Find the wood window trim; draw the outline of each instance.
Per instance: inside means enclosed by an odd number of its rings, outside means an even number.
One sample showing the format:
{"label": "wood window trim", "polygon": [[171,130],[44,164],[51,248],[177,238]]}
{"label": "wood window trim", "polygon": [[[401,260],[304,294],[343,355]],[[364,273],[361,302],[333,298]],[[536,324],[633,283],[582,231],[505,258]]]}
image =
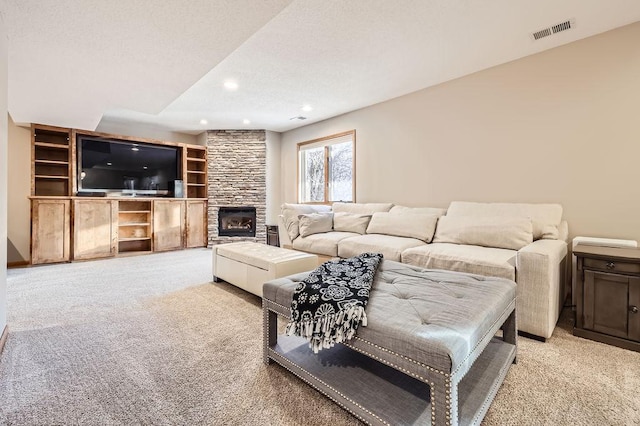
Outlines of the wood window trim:
{"label": "wood window trim", "polygon": [[300,190],[301,186],[300,177],[300,154],[301,148],[307,145],[331,140],[346,136],[351,136],[352,144],[352,202],[356,203],[356,129],[351,130],[322,137],[298,143],[296,153],[296,159],[297,163],[296,170],[296,194],[297,203],[301,204],[318,205],[331,205],[334,201],[328,201],[329,189],[329,169],[328,165],[329,161],[329,148],[330,144],[324,146],[324,184],[324,201],[320,202],[302,202],[300,199]]}

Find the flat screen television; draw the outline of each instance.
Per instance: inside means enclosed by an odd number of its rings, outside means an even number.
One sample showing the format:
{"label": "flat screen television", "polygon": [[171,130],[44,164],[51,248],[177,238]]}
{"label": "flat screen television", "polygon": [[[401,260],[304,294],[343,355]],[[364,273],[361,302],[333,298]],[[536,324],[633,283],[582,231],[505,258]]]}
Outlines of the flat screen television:
{"label": "flat screen television", "polygon": [[173,195],[170,190],[172,182],[178,179],[180,173],[179,160],[179,152],[177,147],[156,145],[78,135],[77,147],[78,151],[78,195],[85,195],[89,193],[106,193],[110,195],[149,196],[169,196]]}

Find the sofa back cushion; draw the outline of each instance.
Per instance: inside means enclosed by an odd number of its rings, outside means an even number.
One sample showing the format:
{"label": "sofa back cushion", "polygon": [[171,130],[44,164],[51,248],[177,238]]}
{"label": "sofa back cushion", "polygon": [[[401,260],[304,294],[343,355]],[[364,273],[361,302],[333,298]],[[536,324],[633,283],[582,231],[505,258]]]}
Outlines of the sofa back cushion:
{"label": "sofa back cushion", "polygon": [[453,201],[450,205],[447,211],[447,216],[456,217],[462,216],[467,217],[525,217],[530,219],[532,223],[534,240],[541,239],[559,239],[558,227],[561,222],[563,210],[562,206],[558,204],[537,204],[515,203],[484,203]]}
{"label": "sofa back cushion", "polygon": [[533,242],[532,223],[530,219],[522,217],[508,217],[504,216],[486,217],[452,217],[447,215],[439,219],[433,242],[438,243],[450,243],[471,245],[518,250]]}
{"label": "sofa back cushion", "polygon": [[393,214],[389,212],[378,212],[373,214],[366,231],[369,234],[381,234],[418,239],[428,243],[432,240],[438,219],[438,216],[421,213],[401,213]]}
{"label": "sofa back cushion", "polygon": [[320,212],[330,212],[331,206],[321,205],[293,204],[286,203],[281,206],[281,212],[286,231],[292,241],[299,236],[299,215]]}
{"label": "sofa back cushion", "polygon": [[360,214],[340,212],[334,213],[333,222],[333,228],[335,231],[352,232],[360,234],[364,234],[371,219],[371,215]]}
{"label": "sofa back cushion", "polygon": [[425,207],[409,207],[397,205],[394,205],[389,212],[393,214],[404,213],[417,213],[433,215],[439,217],[445,215],[447,210],[443,208]]}
{"label": "sofa back cushion", "polygon": [[332,206],[332,211],[335,213],[341,212],[344,213],[367,214],[372,214],[376,212],[388,212],[392,208],[393,204],[391,203],[353,203],[335,202]]}
{"label": "sofa back cushion", "polygon": [[312,213],[299,215],[299,231],[302,238],[313,234],[331,232],[333,227],[333,213],[329,212],[322,212],[320,213]]}

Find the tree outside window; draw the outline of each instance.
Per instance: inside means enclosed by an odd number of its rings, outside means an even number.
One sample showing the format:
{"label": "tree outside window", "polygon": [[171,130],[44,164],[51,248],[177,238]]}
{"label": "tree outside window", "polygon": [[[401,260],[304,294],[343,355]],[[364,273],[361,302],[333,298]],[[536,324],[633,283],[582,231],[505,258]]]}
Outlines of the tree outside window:
{"label": "tree outside window", "polygon": [[355,186],[354,180],[355,150],[355,130],[298,144],[299,180],[298,184],[299,194],[299,203],[328,203],[338,201],[354,202]]}

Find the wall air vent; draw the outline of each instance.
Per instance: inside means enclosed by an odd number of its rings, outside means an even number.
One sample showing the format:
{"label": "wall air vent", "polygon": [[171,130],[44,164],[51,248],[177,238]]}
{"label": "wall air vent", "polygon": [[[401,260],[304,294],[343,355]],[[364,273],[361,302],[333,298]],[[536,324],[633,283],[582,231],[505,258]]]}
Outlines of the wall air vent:
{"label": "wall air vent", "polygon": [[575,21],[576,20],[572,19],[552,26],[547,28],[542,29],[531,34],[532,40],[538,40],[542,38],[550,36],[557,33],[571,29],[575,26]]}
{"label": "wall air vent", "polygon": [[307,118],[308,117],[300,116],[296,116],[289,119],[292,120],[306,120]]}

